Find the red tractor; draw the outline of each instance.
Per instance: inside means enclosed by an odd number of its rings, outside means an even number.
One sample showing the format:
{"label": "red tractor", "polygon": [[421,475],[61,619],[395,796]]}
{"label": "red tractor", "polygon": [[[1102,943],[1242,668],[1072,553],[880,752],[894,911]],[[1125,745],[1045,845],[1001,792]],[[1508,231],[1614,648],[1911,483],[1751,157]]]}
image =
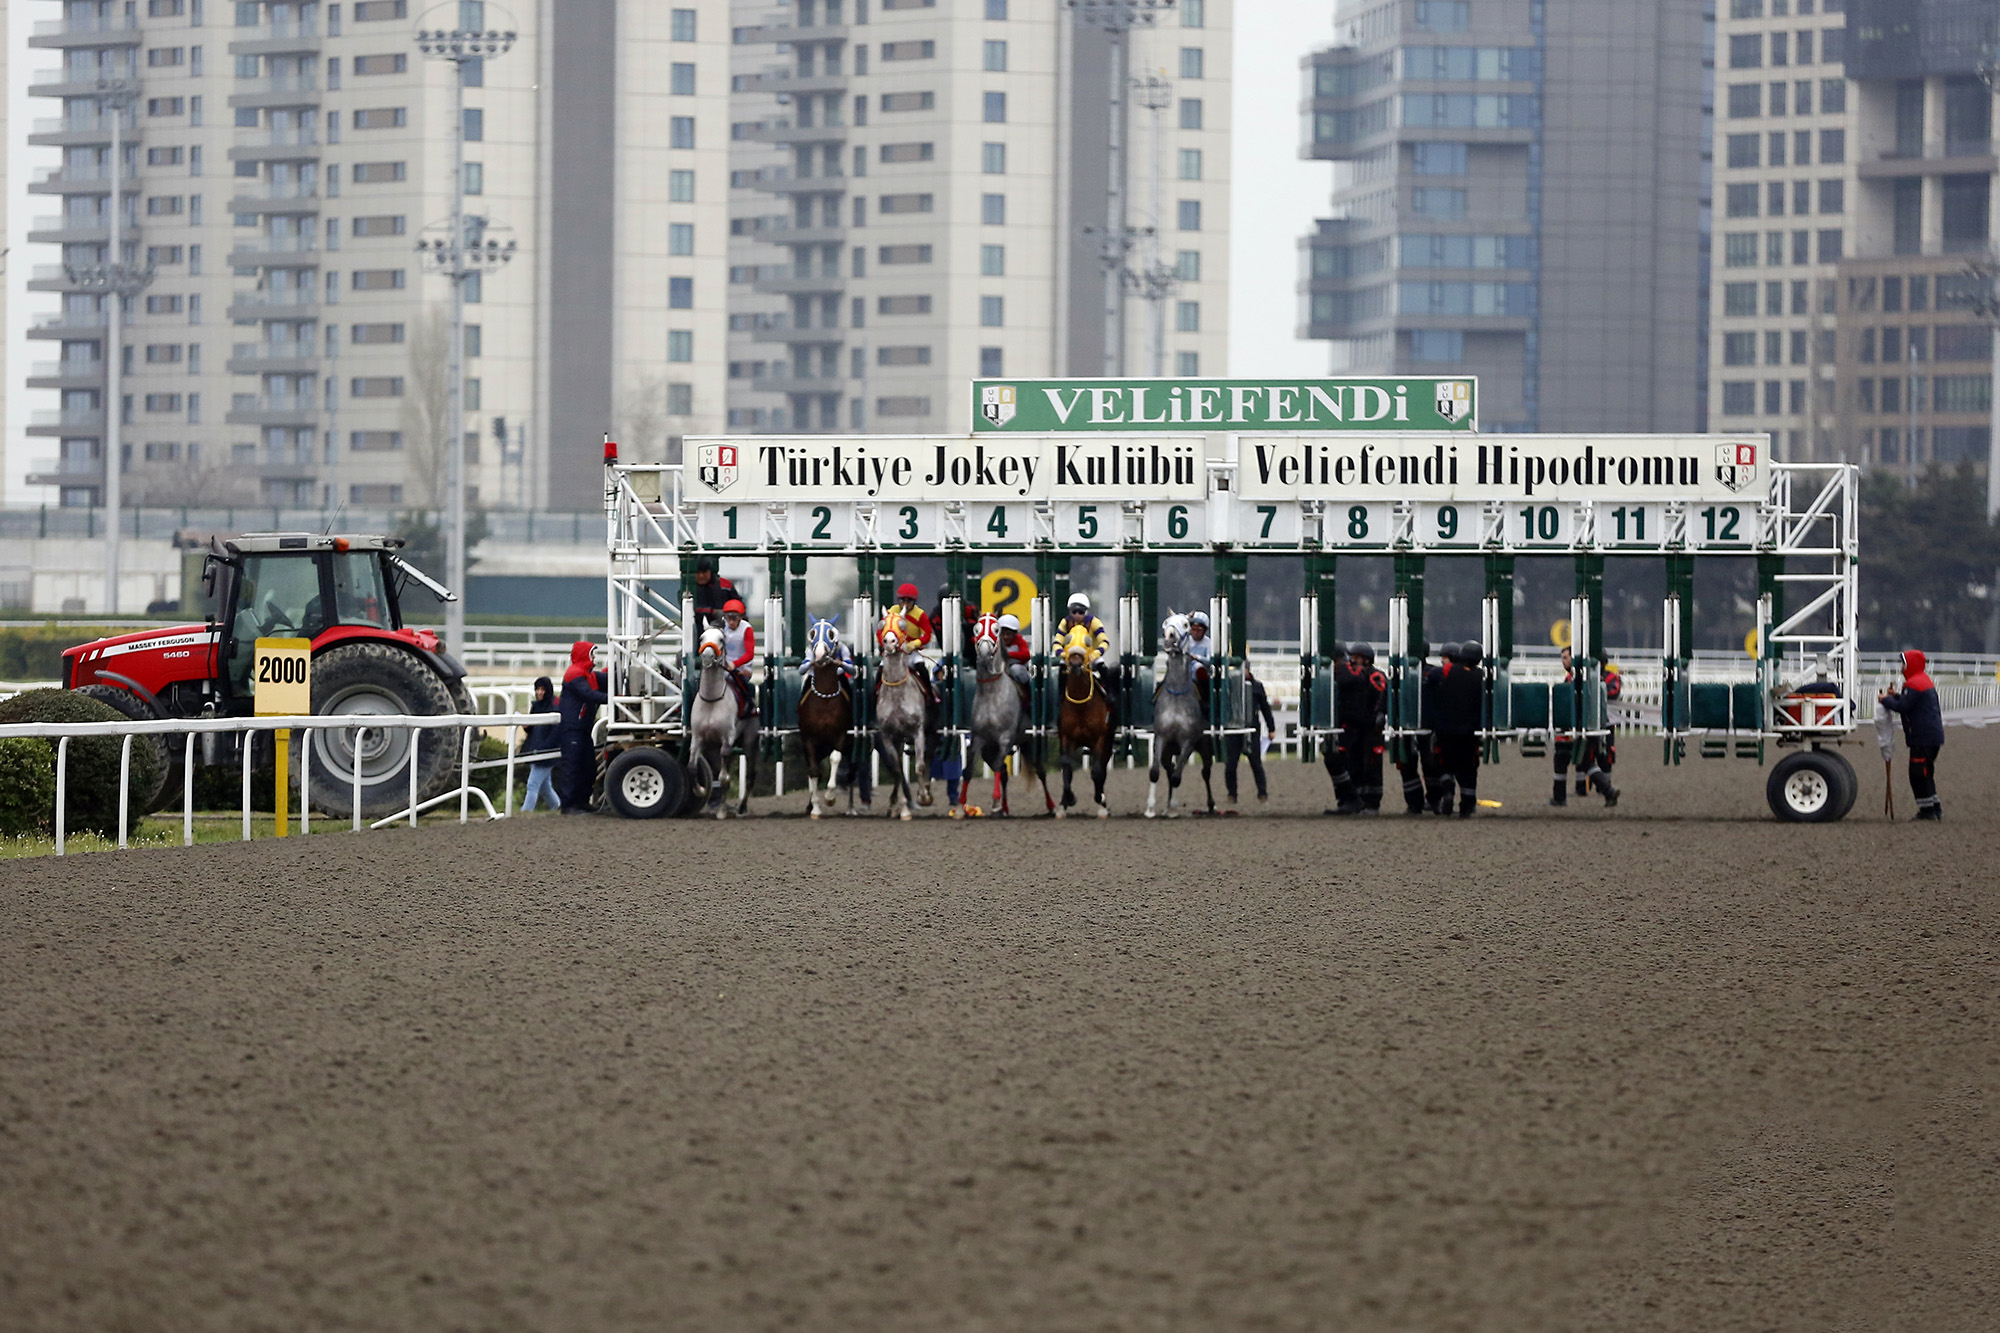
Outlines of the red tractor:
{"label": "red tractor", "polygon": [[[64,653],[64,685],[104,701],[134,719],[242,716],[253,713],[252,660],[258,637],[303,637],[312,640],[311,699],[315,715],[435,715],[473,712],[463,667],[442,650],[435,633],[403,626],[399,595],[413,581],[444,601],[455,596],[395,554],[405,543],[396,537],[287,534],[249,534],[227,542],[212,540],[200,579],[206,622],[145,630],[75,646]],[[353,731],[313,730],[307,745],[315,806],[330,815],[351,810],[355,766],[359,762],[363,813],[384,814],[407,804],[413,733],[389,728],[367,732],[357,757]],[[443,728],[416,732],[419,795],[433,795],[453,778],[460,745],[458,730]],[[178,738],[160,738],[160,785],[152,793],[134,793],[150,812],[180,790],[183,747]],[[198,763],[240,765],[240,736],[204,735]]]}

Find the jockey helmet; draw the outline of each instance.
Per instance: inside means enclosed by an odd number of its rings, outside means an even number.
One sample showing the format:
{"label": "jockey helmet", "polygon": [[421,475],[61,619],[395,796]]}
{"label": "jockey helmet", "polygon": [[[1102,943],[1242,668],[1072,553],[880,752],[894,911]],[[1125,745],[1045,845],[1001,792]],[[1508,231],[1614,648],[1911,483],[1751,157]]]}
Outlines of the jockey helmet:
{"label": "jockey helmet", "polygon": [[1455,662],[1459,656],[1460,646],[1457,642],[1448,642],[1438,646],[1437,653],[1441,660]]}
{"label": "jockey helmet", "polygon": [[1210,618],[1206,612],[1196,611],[1190,615],[1190,624],[1205,627],[1210,627]]}
{"label": "jockey helmet", "polygon": [[904,599],[915,600],[921,597],[920,591],[915,583],[904,583],[897,588],[897,599]]}
{"label": "jockey helmet", "polygon": [[1348,652],[1350,656],[1360,661],[1372,663],[1375,659],[1375,654],[1371,645],[1361,641],[1356,641],[1350,645]]}
{"label": "jockey helmet", "polygon": [[1091,603],[1087,595],[1081,592],[1075,592],[1069,597],[1067,605],[1070,610],[1082,609],[1088,613]]}
{"label": "jockey helmet", "polygon": [[1483,646],[1477,641],[1467,641],[1460,645],[1459,663],[1468,667],[1477,667],[1483,659]]}
{"label": "jockey helmet", "polygon": [[1010,613],[999,617],[998,622],[999,628],[1003,630],[1012,630],[1018,633],[1021,628],[1021,623],[1018,617]]}
{"label": "jockey helmet", "polygon": [[732,612],[740,614],[747,614],[744,603],[739,599],[732,598],[725,602],[722,609],[725,613]]}

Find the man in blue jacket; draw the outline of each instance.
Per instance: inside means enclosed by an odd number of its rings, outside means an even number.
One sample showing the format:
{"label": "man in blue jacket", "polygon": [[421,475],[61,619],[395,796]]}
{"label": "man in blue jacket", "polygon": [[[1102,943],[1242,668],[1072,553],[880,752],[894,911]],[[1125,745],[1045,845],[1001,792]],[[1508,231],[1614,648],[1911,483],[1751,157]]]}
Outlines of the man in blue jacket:
{"label": "man in blue jacket", "polygon": [[1938,693],[1926,670],[1925,653],[1909,649],[1902,654],[1904,686],[1900,691],[1880,694],[1877,704],[1900,715],[1909,752],[1908,772],[1910,785],[1918,807],[1917,820],[1939,821],[1942,817],[1935,776],[1935,764],[1944,740],[1941,710]]}
{"label": "man in blue jacket", "polygon": [[572,659],[559,694],[555,738],[560,752],[558,791],[563,815],[589,812],[596,779],[596,755],[592,735],[598,707],[608,701],[601,676],[593,670],[593,645],[582,640],[572,646]]}

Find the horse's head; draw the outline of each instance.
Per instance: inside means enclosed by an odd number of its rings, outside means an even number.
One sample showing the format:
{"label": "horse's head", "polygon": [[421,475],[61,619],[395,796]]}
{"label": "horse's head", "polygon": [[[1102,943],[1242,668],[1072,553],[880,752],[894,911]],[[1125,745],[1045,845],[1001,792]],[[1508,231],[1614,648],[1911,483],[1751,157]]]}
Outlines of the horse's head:
{"label": "horse's head", "polygon": [[810,626],[808,640],[808,657],[815,661],[830,657],[837,657],[839,650],[839,636],[837,628],[832,621],[823,618],[814,620]]}
{"label": "horse's head", "polygon": [[992,660],[1000,654],[1000,629],[998,616],[989,613],[980,616],[975,623],[973,631],[974,654],[977,660],[983,663]]}
{"label": "horse's head", "polygon": [[1072,667],[1082,667],[1090,662],[1095,652],[1095,640],[1087,626],[1074,625],[1064,631],[1061,643],[1060,654],[1065,663]]}
{"label": "horse's head", "polygon": [[699,663],[705,668],[712,662],[719,665],[725,658],[724,636],[721,630],[712,628],[703,632],[700,638],[696,656]]}
{"label": "horse's head", "polygon": [[1171,656],[1184,652],[1190,635],[1191,622],[1187,614],[1172,612],[1170,608],[1169,615],[1162,624],[1162,650]]}
{"label": "horse's head", "polygon": [[886,656],[905,655],[919,635],[908,627],[900,607],[892,605],[884,614],[879,642],[882,653]]}

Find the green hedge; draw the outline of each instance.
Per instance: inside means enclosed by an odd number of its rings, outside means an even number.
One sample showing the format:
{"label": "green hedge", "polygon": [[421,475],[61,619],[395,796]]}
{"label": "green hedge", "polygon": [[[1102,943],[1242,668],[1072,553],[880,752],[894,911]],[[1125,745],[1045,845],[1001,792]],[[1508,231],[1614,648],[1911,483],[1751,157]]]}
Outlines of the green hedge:
{"label": "green hedge", "polygon": [[[66,824],[68,831],[91,831],[115,838],[118,822],[121,739],[115,736],[74,737],[69,743],[66,770]],[[0,701],[0,723],[41,722],[126,722],[124,715],[105,703],[82,694],[58,689],[37,689]],[[129,791],[136,793],[150,792],[158,773],[154,746],[134,741],[131,752]],[[141,813],[138,799],[128,802],[129,826],[136,827]],[[53,828],[53,773],[46,808],[48,825]],[[52,753],[56,742],[47,742]]]}
{"label": "green hedge", "polygon": [[53,747],[47,740],[30,737],[0,738],[0,835],[11,838],[52,831],[55,781]]}
{"label": "green hedge", "polygon": [[141,628],[134,626],[63,626],[45,623],[0,627],[0,680],[13,681],[40,680],[60,680],[62,673],[62,653],[67,648]]}

